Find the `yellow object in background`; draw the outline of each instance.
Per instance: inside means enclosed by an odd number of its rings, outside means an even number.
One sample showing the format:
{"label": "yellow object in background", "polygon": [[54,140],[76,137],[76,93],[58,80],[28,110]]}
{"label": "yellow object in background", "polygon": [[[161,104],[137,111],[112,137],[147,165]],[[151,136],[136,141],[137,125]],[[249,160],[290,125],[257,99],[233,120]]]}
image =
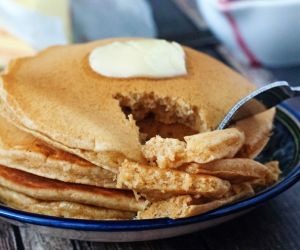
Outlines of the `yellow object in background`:
{"label": "yellow object in background", "polygon": [[66,36],[68,39],[70,43],[72,35],[71,28],[71,21],[69,7],[69,0],[10,0],[16,2],[24,6],[25,7],[38,12],[44,15],[53,16],[59,17],[61,20],[63,24]]}
{"label": "yellow object in background", "polygon": [[31,47],[31,46],[4,30],[0,28],[0,70],[4,68],[10,60],[19,57],[33,55],[34,51]]}
{"label": "yellow object in background", "polygon": [[0,69],[5,67],[10,60],[18,57],[30,55],[35,52],[53,45],[68,44],[71,40],[71,26],[69,6],[69,0],[0,0]]}

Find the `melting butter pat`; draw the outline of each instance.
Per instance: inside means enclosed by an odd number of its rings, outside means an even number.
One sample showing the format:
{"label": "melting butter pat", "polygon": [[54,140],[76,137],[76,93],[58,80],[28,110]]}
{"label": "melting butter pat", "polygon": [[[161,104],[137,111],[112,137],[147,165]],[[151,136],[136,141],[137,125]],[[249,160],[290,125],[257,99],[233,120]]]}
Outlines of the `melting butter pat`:
{"label": "melting butter pat", "polygon": [[143,39],[139,40],[135,40],[120,42],[114,42],[110,44],[95,48],[89,55],[89,63],[92,69],[96,72],[107,77],[122,78],[144,77],[155,78],[165,78],[186,75],[187,73],[185,62],[185,54],[183,49],[177,42],[169,42],[165,40],[153,39]]}

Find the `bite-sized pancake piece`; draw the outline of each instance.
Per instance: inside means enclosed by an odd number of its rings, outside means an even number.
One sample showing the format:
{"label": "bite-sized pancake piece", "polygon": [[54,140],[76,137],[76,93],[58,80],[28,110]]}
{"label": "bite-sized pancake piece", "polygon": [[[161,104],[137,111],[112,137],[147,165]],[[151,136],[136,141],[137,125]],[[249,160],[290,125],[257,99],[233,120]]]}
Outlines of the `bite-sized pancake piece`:
{"label": "bite-sized pancake piece", "polygon": [[170,198],[169,199],[152,203],[146,210],[138,212],[137,219],[144,219],[161,218],[168,217],[173,219],[187,217],[201,214],[217,208],[229,203],[236,201],[254,194],[254,192],[250,185],[246,183],[241,184],[234,184],[226,195],[225,197],[209,201],[203,201],[201,198],[198,200],[189,195],[178,196]]}
{"label": "bite-sized pancake piece", "polygon": [[62,46],[54,46],[39,53],[35,56],[15,60],[11,62],[5,72],[1,77],[0,90],[0,95],[17,121],[22,127],[35,136],[53,146],[77,155],[116,173],[120,163],[125,159],[139,162],[143,162],[141,151],[140,136],[139,129],[134,120],[128,118],[122,111],[123,102],[118,96],[134,100],[133,106],[141,105],[139,111],[148,104],[140,100],[151,97],[157,110],[149,109],[157,118],[166,117],[171,118],[163,123],[180,121],[197,132],[213,130],[236,101],[256,88],[240,75],[216,60],[206,55],[192,49],[184,47],[187,75],[162,79],[146,78],[113,78],[105,77],[93,71],[88,60],[90,54],[95,48],[125,39],[114,38],[109,40],[96,41],[91,43]]}
{"label": "bite-sized pancake piece", "polygon": [[199,163],[204,163],[219,159],[226,158],[231,158],[235,156],[238,151],[242,146],[245,138],[243,133],[238,130],[234,128],[229,128],[222,130],[216,130],[185,137],[186,144],[187,158],[189,162],[193,161]]}
{"label": "bite-sized pancake piece", "polygon": [[135,212],[116,210],[81,204],[72,202],[64,201],[47,201],[35,199],[31,197],[18,192],[13,191],[7,188],[0,186],[0,201],[13,208],[22,210],[28,212],[60,217],[81,219],[102,220],[120,220],[131,219],[135,216]]}
{"label": "bite-sized pancake piece", "polygon": [[225,158],[232,158],[241,148],[244,142],[244,134],[237,129],[232,128],[221,130],[217,130],[184,137],[185,142],[179,141],[178,139],[155,137],[146,142],[146,144],[142,146],[142,151],[145,158],[149,161],[151,165],[156,165],[161,168],[175,168],[185,163],[193,162],[202,163],[206,163],[215,160]]}
{"label": "bite-sized pancake piece", "polygon": [[278,181],[281,173],[282,173],[280,169],[279,162],[280,161],[271,161],[265,164],[269,171],[269,173],[266,177],[266,184],[269,185],[270,185]]}
{"label": "bite-sized pancake piece", "polygon": [[117,184],[119,188],[125,187],[141,193],[146,192],[160,192],[164,194],[170,193],[175,195],[186,194],[191,194],[200,195],[208,197],[219,197],[228,191],[230,187],[230,183],[213,176],[205,175],[197,175],[191,174],[181,171],[170,169],[161,169],[157,167],[143,165],[133,162],[125,161],[120,168],[117,180]]}
{"label": "bite-sized pancake piece", "polygon": [[157,136],[152,138],[148,141],[142,147],[142,152],[144,157],[148,160],[151,165],[157,166],[161,168],[175,168],[183,164],[186,160],[186,143],[177,139],[171,138],[164,138]]}
{"label": "bite-sized pancake piece", "polygon": [[49,146],[40,140],[34,137],[30,134],[17,128],[11,123],[1,116],[2,112],[0,112],[0,164],[28,172],[34,174],[52,179],[55,179],[67,182],[86,184],[102,187],[115,188],[116,184],[116,175],[110,171],[106,170],[87,161],[77,156]]}
{"label": "bite-sized pancake piece", "polygon": [[270,137],[273,125],[273,121],[276,111],[275,107],[266,111],[245,119],[238,121],[235,125],[235,127],[244,132],[245,136],[245,142],[243,146],[238,153],[238,157],[245,158],[254,158],[261,152],[268,142]]}
{"label": "bite-sized pancake piece", "polygon": [[224,159],[218,160],[208,163],[203,164],[195,163],[185,164],[178,169],[192,174],[205,174],[215,176],[225,180],[231,181],[229,182],[233,183],[239,183],[264,178],[269,175],[269,171],[267,167],[260,163],[251,159],[239,158],[235,158],[231,159]]}
{"label": "bite-sized pancake piece", "polygon": [[12,190],[37,199],[53,201],[66,201],[102,207],[128,211],[134,211],[143,210],[146,205],[146,201],[143,200],[137,201],[131,192],[118,190],[108,189],[85,185],[67,183],[38,176],[27,173],[23,171],[5,167],[0,165],[0,185]]}

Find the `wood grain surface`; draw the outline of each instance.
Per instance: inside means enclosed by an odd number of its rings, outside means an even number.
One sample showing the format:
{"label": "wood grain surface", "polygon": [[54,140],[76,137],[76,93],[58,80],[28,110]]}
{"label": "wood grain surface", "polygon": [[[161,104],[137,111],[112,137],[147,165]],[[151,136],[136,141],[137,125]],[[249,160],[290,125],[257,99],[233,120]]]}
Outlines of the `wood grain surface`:
{"label": "wood grain surface", "polygon": [[[154,241],[129,243],[105,243],[78,241],[48,236],[25,228],[20,228],[11,225],[5,222],[0,222],[0,250],[12,250],[16,249],[21,250],[25,249],[32,250],[88,250],[105,249],[110,250],[129,249],[164,250],[183,249],[187,250],[192,249],[216,249],[220,250],[259,249],[272,249],[300,250],[300,185],[296,184],[295,186],[274,199],[269,201],[245,215],[216,227],[180,237]],[[153,15],[157,24],[159,36],[166,39],[174,40],[201,50],[219,59],[235,68],[243,74],[260,85],[269,81],[277,79],[284,79],[289,81],[293,84],[300,83],[300,66],[282,69],[268,69],[258,68],[254,69],[240,64],[224,49],[206,28],[204,24],[196,25],[192,22],[199,20],[193,13],[191,19],[185,15],[191,12],[191,7],[186,11],[179,10],[188,4],[182,3],[178,5],[178,2],[187,0],[148,0],[153,9]],[[300,100],[295,100],[291,102],[300,109]]]}

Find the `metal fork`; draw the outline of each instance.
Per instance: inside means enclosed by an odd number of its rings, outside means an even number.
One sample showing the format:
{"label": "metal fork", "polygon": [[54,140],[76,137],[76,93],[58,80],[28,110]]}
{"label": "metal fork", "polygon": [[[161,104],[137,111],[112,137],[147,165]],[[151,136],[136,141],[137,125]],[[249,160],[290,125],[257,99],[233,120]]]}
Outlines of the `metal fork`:
{"label": "metal fork", "polygon": [[220,124],[219,123],[218,129],[223,129],[229,126],[233,122],[262,112],[268,109],[277,105],[285,100],[295,97],[300,96],[300,86],[295,87],[291,87],[287,82],[283,81],[279,81],[264,86],[254,91],[248,95],[237,102],[226,115]]}

